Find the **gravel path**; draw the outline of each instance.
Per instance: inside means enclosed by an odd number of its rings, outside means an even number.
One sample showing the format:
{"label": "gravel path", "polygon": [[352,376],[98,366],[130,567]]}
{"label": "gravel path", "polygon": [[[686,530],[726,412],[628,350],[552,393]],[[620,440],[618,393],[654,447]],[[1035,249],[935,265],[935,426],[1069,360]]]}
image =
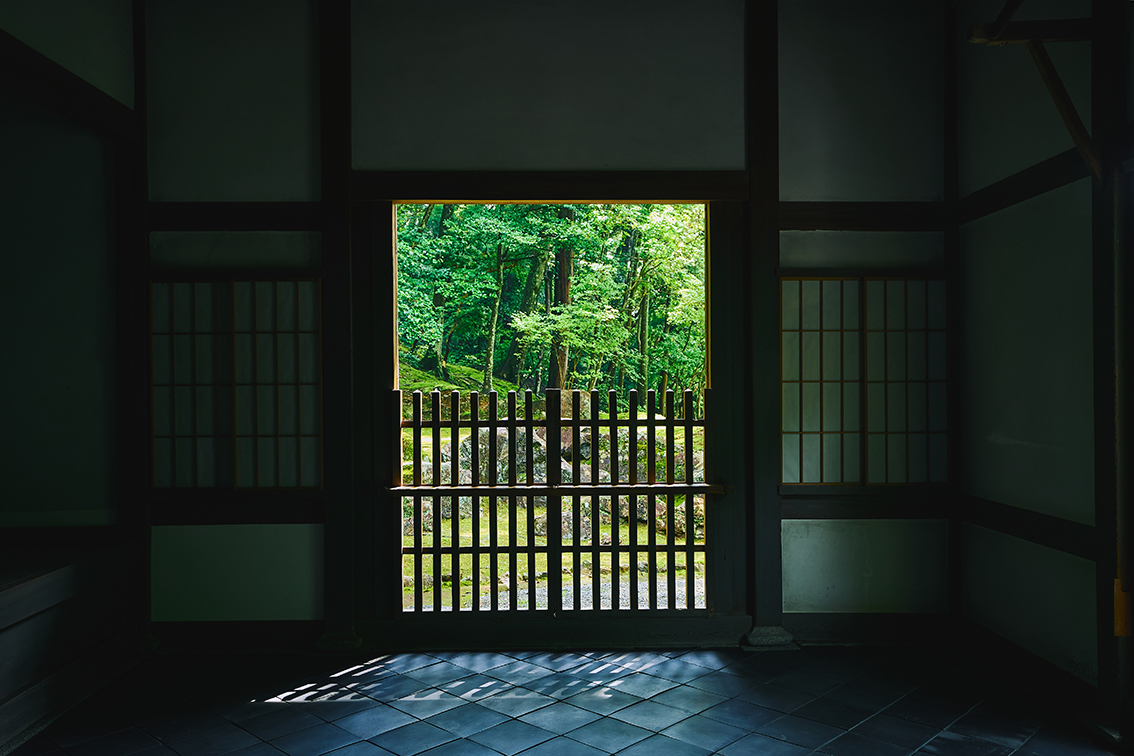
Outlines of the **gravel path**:
{"label": "gravel path", "polygon": [[[686,606],[687,592],[685,578],[682,574],[677,580],[675,594],[675,604],[677,608],[705,608],[706,604],[704,577],[697,577],[694,582],[694,607]],[[600,584],[600,608],[610,609],[613,593],[613,582],[606,580]],[[619,582],[619,609],[630,609],[630,586],[627,578]],[[542,579],[536,587],[536,609],[546,609],[548,605],[548,588]],[[562,595],[562,607],[574,608],[574,586],[566,582],[571,578],[566,575]],[[594,609],[589,582],[581,586],[580,609]],[[658,606],[663,608],[668,606],[668,581],[663,579],[657,583]],[[638,585],[639,608],[647,608],[649,600],[649,583],[642,579]],[[529,591],[524,589],[517,594],[517,609],[529,609]],[[503,608],[509,606],[511,596],[509,591],[501,590],[498,595],[498,605]],[[481,609],[491,609],[491,594],[483,594],[480,601]],[[432,611],[432,604],[422,607],[426,611]],[[451,611],[451,607],[444,607],[442,611]],[[469,609],[467,604],[462,608]]]}

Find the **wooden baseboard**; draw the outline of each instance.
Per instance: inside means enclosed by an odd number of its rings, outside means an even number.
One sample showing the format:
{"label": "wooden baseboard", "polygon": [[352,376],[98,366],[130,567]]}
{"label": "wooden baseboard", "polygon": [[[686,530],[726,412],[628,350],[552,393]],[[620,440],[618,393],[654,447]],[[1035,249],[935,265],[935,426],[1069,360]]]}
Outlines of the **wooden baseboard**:
{"label": "wooden baseboard", "polygon": [[18,693],[0,703],[0,756],[4,756],[70,709],[130,667],[138,660],[137,647],[137,628],[130,627],[119,631],[86,653]]}
{"label": "wooden baseboard", "polygon": [[157,641],[159,650],[190,653],[277,653],[314,651],[318,640],[324,632],[324,621],[286,620],[280,621],[183,621],[153,622],[150,626],[153,637]]}
{"label": "wooden baseboard", "polygon": [[890,644],[941,645],[948,644],[954,635],[955,620],[947,614],[913,613],[783,613],[783,626],[799,643],[830,644]]}

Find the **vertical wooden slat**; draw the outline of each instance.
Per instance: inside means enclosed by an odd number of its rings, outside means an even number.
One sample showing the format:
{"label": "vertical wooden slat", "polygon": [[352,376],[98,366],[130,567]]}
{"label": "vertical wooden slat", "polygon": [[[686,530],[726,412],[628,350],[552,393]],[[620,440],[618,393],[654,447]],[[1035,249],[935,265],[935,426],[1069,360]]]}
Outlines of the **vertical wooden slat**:
{"label": "vertical wooden slat", "polygon": [[280,376],[278,347],[279,341],[279,298],[278,294],[279,282],[273,282],[271,288],[271,319],[272,329],[271,350],[273,370],[272,401],[274,428],[273,452],[275,479],[271,484],[279,487],[281,478],[280,460],[280,420],[279,397]]}
{"label": "vertical wooden slat", "polygon": [[191,432],[190,455],[190,467],[193,487],[199,486],[199,462],[197,448],[198,429],[197,424],[197,357],[196,348],[197,326],[197,284],[192,282],[189,286],[190,296],[190,333],[189,337],[190,351],[190,385],[189,389],[190,401],[190,424]]}
{"label": "vertical wooden slat", "polygon": [[258,300],[256,282],[249,282],[249,288],[251,299],[250,334],[252,378],[251,396],[252,406],[251,447],[253,451],[252,470],[253,488],[261,485],[259,474],[259,419],[259,380],[258,342],[259,337],[258,320]]}
{"label": "vertical wooden slat", "polygon": [[[498,598],[499,588],[498,560],[499,534],[497,511],[498,499],[493,495],[490,499],[490,535],[491,559],[490,576],[492,584],[491,593],[491,611],[496,612],[499,608]],[[498,395],[495,390],[489,393],[489,445],[488,478],[489,486],[499,483],[497,472],[498,466],[497,431],[498,425]],[[515,420],[516,398],[514,390],[508,393],[507,405],[509,429],[508,434],[508,450],[509,484],[515,485],[515,443],[516,435]],[[516,497],[509,496],[509,544],[514,547]],[[510,547],[510,592],[513,610],[515,599],[515,549]]]}
{"label": "vertical wooden slat", "polygon": [[[600,496],[591,495],[591,562],[592,584],[591,609],[596,610],[601,609],[601,555],[599,550],[601,517],[600,508]],[[599,429],[599,413],[600,391],[591,389],[590,396],[591,434],[591,461],[590,480],[592,484],[599,484],[600,470],[601,449]]]}
{"label": "vertical wooden slat", "polygon": [[230,349],[232,368],[231,372],[232,380],[232,435],[233,439],[232,450],[233,479],[232,488],[237,489],[239,481],[239,447],[238,422],[239,391],[236,372],[237,358],[237,343],[236,316],[238,305],[236,284],[235,280],[230,280],[229,284],[232,307],[231,312],[231,349]]}
{"label": "vertical wooden slat", "polygon": [[[666,540],[667,572],[667,608],[672,609],[676,608],[675,532],[676,528],[675,513],[675,497],[671,494],[666,497],[666,515],[667,519]],[[666,455],[666,483],[670,484],[674,483],[676,450],[675,443],[675,403],[673,390],[667,390],[664,396],[666,421],[665,425],[666,437],[665,443]],[[692,491],[686,494],[687,499],[692,499]],[[692,524],[686,519],[686,527]]]}
{"label": "vertical wooden slat", "polygon": [[[471,498],[472,534],[471,540],[472,582],[472,593],[471,610],[475,612],[480,610],[481,580],[481,562],[482,558],[481,539],[480,507],[481,497],[474,494]],[[479,392],[473,390],[469,395],[471,451],[471,463],[470,477],[472,485],[480,485],[479,418]]]}
{"label": "vertical wooden slat", "polygon": [[[580,577],[582,561],[581,552],[581,525],[580,496],[576,494],[572,498],[572,538],[571,543],[573,558],[572,566],[573,609],[577,611],[581,609],[581,594]],[[580,458],[581,444],[581,435],[580,428],[581,396],[579,390],[573,390],[572,395],[572,482],[577,486],[581,481],[581,462]]]}
{"label": "vertical wooden slat", "polygon": [[[294,336],[295,402],[295,449],[296,487],[303,487],[301,449],[302,445],[301,408],[302,378],[300,336],[301,330],[300,307],[300,280],[294,282],[295,332]],[[398,390],[398,411],[393,415],[400,420],[401,416],[401,392]],[[400,460],[401,446],[399,441],[397,448]],[[401,429],[399,425],[398,431],[400,440]],[[400,476],[400,462],[398,475]],[[400,480],[399,476],[394,480]]]}
{"label": "vertical wooden slat", "polygon": [[[647,497],[647,526],[648,552],[647,556],[648,570],[648,583],[649,609],[657,609],[657,575],[656,510],[656,497],[652,494]],[[653,485],[656,481],[656,391],[650,388],[647,392],[647,413],[648,417],[647,430],[647,483]]]}
{"label": "vertical wooden slat", "polygon": [[[517,496],[509,496],[509,555],[509,608],[513,611],[517,610],[518,600],[518,558],[516,546],[518,542],[517,531]],[[517,395],[515,391],[508,391],[508,484],[513,487],[517,482],[516,450],[518,437],[517,424]],[[492,403],[492,422],[495,423],[495,402]],[[495,593],[493,609],[496,610]],[[496,473],[490,472],[494,479]]]}
{"label": "vertical wooden slat", "polygon": [[[686,608],[695,608],[695,585],[694,542],[695,538],[694,511],[694,496],[688,493],[685,500],[686,516],[685,551],[686,581]],[[683,411],[686,465],[685,463],[685,482],[693,483],[695,478],[694,473],[693,423],[694,419],[693,394],[692,390],[686,389],[683,396]]]}
{"label": "vertical wooden slat", "polygon": [[[620,502],[618,495],[611,496],[611,609],[616,610],[620,608],[620,587],[621,581],[619,544],[620,546],[619,519]],[[618,483],[619,473],[618,457],[617,394],[615,390],[610,390],[608,396],[608,408],[610,435],[610,476],[612,485]]]}
{"label": "vertical wooden slat", "polygon": [[[631,610],[638,610],[638,557],[637,510],[638,496],[631,493],[628,504],[628,523],[629,589]],[[638,456],[637,439],[637,427],[638,393],[637,389],[630,389],[627,409],[628,431],[628,482],[632,485],[638,484],[637,467]]]}
{"label": "vertical wooden slat", "polygon": [[[561,609],[562,598],[562,497],[557,493],[550,493],[547,497],[546,520],[546,545],[548,610],[554,613]],[[548,388],[545,393],[545,407],[547,454],[547,482],[549,486],[556,487],[562,482],[561,417],[561,388]],[[536,584],[529,576],[529,586]]]}
{"label": "vertical wooden slat", "polygon": [[[432,497],[433,517],[432,539],[433,557],[431,570],[434,604],[434,611],[439,613],[442,609],[443,588],[441,584],[441,534],[443,526],[440,496],[435,493]],[[440,391],[434,390],[430,395],[431,418],[430,423],[432,442],[432,484],[438,486],[441,482],[441,467],[440,458],[441,404]]]}
{"label": "vertical wooden slat", "polygon": [[[450,573],[452,577],[452,610],[457,613],[460,609],[460,497],[452,494],[450,501],[451,542],[450,555]],[[450,452],[451,484],[455,486],[460,484],[459,446],[460,436],[460,393],[454,389],[450,395],[451,431]],[[436,456],[440,457],[439,449],[435,449]]]}
{"label": "vertical wooden slat", "polygon": [[[414,609],[418,612],[423,611],[423,566],[422,497],[416,494],[413,498],[414,506],[414,553],[413,557],[414,571]],[[422,486],[422,457],[423,453],[422,434],[422,404],[423,397],[421,391],[414,391],[412,397],[412,424],[413,486]]]}
{"label": "vertical wooden slat", "polygon": [[[536,598],[534,525],[534,498],[529,494],[526,498],[526,531],[525,538],[527,558],[528,610],[535,610]],[[528,485],[532,485],[534,480],[534,417],[533,396],[531,390],[526,390],[525,396],[526,460],[526,481]]]}
{"label": "vertical wooden slat", "polygon": [[169,408],[170,416],[170,487],[177,487],[177,439],[176,416],[176,389],[177,385],[175,356],[176,352],[176,310],[175,306],[176,290],[175,284],[169,283],[169,350],[168,355],[170,392]]}

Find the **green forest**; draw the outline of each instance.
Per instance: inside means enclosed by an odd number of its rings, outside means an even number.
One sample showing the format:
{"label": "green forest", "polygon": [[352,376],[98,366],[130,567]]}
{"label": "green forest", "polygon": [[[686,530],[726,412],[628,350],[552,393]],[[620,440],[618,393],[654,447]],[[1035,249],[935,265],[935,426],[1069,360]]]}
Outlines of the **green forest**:
{"label": "green forest", "polygon": [[397,236],[400,381],[403,391],[530,389],[540,393],[547,387],[618,392],[622,407],[630,389],[638,389],[641,404],[648,389],[700,392],[705,386],[705,205],[659,204],[417,204],[397,206]]}

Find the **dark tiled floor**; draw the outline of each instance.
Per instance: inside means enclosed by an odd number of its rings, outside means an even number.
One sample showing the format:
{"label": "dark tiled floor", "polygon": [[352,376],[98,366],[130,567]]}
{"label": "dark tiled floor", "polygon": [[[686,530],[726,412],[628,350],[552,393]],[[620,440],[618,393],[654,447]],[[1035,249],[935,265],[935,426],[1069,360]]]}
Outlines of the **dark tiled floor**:
{"label": "dark tiled floor", "polygon": [[170,656],[152,659],[66,715],[19,749],[14,756],[406,756],[606,756],[702,756],[716,752],[728,756],[908,756],[913,753],[946,756],[1098,756],[1110,752],[1092,743],[1083,729],[981,669],[934,652],[906,649],[807,648],[756,653],[732,649],[661,651],[400,654],[359,658],[348,664],[329,656]]}

